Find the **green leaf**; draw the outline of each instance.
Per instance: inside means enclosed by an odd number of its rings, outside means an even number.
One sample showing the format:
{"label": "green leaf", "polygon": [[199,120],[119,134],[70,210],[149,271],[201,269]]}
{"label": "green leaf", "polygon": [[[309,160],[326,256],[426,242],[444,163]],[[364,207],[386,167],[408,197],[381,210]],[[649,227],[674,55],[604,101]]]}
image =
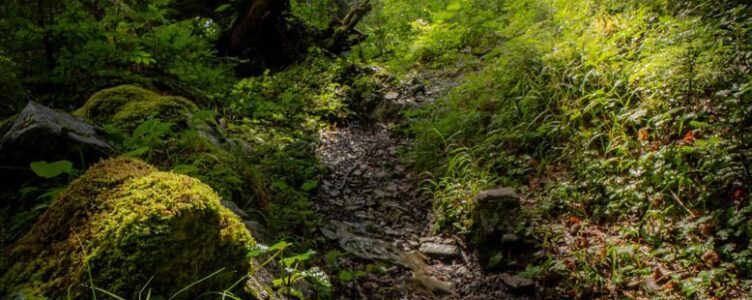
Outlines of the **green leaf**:
{"label": "green leaf", "polygon": [[144,122],[134,129],[133,133],[128,143],[129,145],[144,146],[148,146],[153,145],[162,140],[162,136],[169,134],[174,123],[163,122],[158,119],[151,119]]}
{"label": "green leaf", "polygon": [[275,279],[274,278],[272,282],[274,286],[281,286],[283,284],[283,280],[279,278]]}
{"label": "green leaf", "polygon": [[262,246],[258,245],[255,245],[247,254],[247,256],[253,258],[253,257],[257,257],[263,254],[270,252],[272,249],[269,247]]}
{"label": "green leaf", "polygon": [[303,184],[301,188],[302,190],[307,192],[317,188],[319,183],[318,180],[308,180]]}
{"label": "green leaf", "polygon": [[133,158],[137,158],[143,156],[143,155],[151,150],[151,147],[146,146],[131,151],[126,153],[122,154],[122,156]]}
{"label": "green leaf", "polygon": [[354,270],[350,271],[346,270],[341,270],[337,277],[341,280],[339,281],[348,282],[357,279],[366,275],[366,272],[359,270]]}
{"label": "green leaf", "polygon": [[203,110],[197,112],[193,114],[190,120],[192,126],[194,126],[194,127],[199,125],[208,123],[208,121],[214,118],[216,114],[217,113],[212,110]]}
{"label": "green leaf", "polygon": [[215,9],[215,12],[220,13],[226,11],[230,8],[231,8],[231,4],[224,4],[222,5],[221,5]]}
{"label": "green leaf", "polygon": [[353,280],[353,275],[351,272],[342,270],[344,271],[340,271],[340,272],[338,275],[339,280],[344,282],[348,282]]}
{"label": "green leaf", "polygon": [[25,187],[21,188],[20,192],[22,197],[25,197],[39,190],[39,188],[38,187],[34,187],[28,186],[30,187]]}
{"label": "green leaf", "polygon": [[338,250],[333,250],[326,253],[325,260],[330,264],[334,263],[337,258],[344,255],[344,253]]}
{"label": "green leaf", "polygon": [[284,241],[281,241],[277,243],[268,248],[271,250],[283,250],[292,245]]}
{"label": "green leaf", "polygon": [[33,172],[38,176],[45,178],[53,178],[65,173],[70,175],[73,171],[73,166],[71,162],[66,160],[62,160],[50,163],[44,161],[40,161],[31,163],[30,166]]}
{"label": "green leaf", "polygon": [[696,121],[690,121],[689,124],[691,128],[698,129],[706,129],[712,126],[709,123]]}
{"label": "green leaf", "polygon": [[66,188],[65,186],[62,187],[52,188],[48,190],[43,194],[38,197],[37,196],[37,200],[51,199],[57,198],[56,197],[63,192]]}
{"label": "green leaf", "polygon": [[194,174],[198,174],[199,170],[196,166],[188,164],[182,164],[174,167],[172,169],[173,172],[186,175]]}
{"label": "green leaf", "polygon": [[488,266],[489,268],[493,268],[499,266],[503,260],[503,256],[501,252],[498,252],[489,259]]}
{"label": "green leaf", "polygon": [[286,258],[280,259],[280,263],[287,267],[291,267],[294,263],[299,262],[303,262],[309,260],[316,252],[310,249],[306,252],[301,254]]}

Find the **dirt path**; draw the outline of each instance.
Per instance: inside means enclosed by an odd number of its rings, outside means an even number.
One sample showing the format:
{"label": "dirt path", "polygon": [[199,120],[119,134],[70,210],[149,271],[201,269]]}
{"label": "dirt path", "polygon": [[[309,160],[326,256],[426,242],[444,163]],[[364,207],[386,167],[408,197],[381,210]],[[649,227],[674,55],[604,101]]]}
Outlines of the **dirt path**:
{"label": "dirt path", "polygon": [[[316,203],[317,212],[325,217],[326,223],[320,232],[331,242],[322,252],[337,250],[348,254],[338,258],[329,273],[335,276],[342,270],[371,270],[352,280],[341,281],[338,290],[348,299],[508,299],[517,298],[510,294],[501,277],[484,275],[477,261],[459,237],[432,234],[431,198],[419,188],[420,177],[411,173],[400,157],[400,153],[407,145],[407,141],[393,130],[389,124],[379,123],[367,126],[353,125],[320,133],[321,146],[316,150],[320,160],[327,168],[327,173],[320,180],[320,188]],[[374,270],[374,262],[385,266],[381,272]]]}

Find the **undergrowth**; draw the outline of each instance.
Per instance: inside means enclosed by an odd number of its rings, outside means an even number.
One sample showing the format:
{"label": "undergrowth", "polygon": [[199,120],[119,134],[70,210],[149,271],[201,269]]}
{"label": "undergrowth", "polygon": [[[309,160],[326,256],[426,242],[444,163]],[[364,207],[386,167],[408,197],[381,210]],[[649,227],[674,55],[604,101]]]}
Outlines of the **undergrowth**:
{"label": "undergrowth", "polygon": [[536,236],[543,251],[536,266],[524,274],[546,281],[549,288],[575,298],[656,296],[672,298],[744,297],[750,276],[749,190],[752,179],[749,169],[751,81],[750,72],[750,7],[734,1],[554,1],[514,0],[498,2],[454,0],[421,2],[385,1],[367,25],[373,36],[360,50],[372,60],[381,62],[397,73],[429,69],[460,70],[464,75],[461,85],[434,104],[411,115],[415,141],[412,155],[418,169],[432,172],[428,187],[434,193],[437,228],[465,232],[469,228],[472,196],[480,190],[500,185],[517,187],[532,204],[526,206],[526,214],[538,224],[528,229]]}

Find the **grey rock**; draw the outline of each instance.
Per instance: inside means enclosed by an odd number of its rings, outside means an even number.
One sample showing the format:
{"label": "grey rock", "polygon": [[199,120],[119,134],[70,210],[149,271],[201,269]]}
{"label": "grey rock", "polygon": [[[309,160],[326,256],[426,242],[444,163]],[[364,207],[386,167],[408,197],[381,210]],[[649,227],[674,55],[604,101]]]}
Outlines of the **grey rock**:
{"label": "grey rock", "polygon": [[424,84],[417,82],[419,83],[414,83],[413,85],[408,88],[408,94],[410,94],[414,96],[420,94],[426,95],[426,87]]}
{"label": "grey rock", "polygon": [[391,95],[392,97],[396,95],[394,99],[387,98],[386,101],[382,101],[377,104],[375,108],[371,111],[370,116],[371,119],[379,121],[386,121],[394,118],[400,115],[401,111],[405,109],[406,107],[404,103],[400,103],[397,99],[400,95],[396,93]]}
{"label": "grey rock", "polygon": [[271,236],[273,236],[265,226],[259,222],[252,220],[242,220],[247,230],[249,230],[254,238],[258,241],[268,243],[274,242]]}
{"label": "grey rock", "polygon": [[243,219],[247,219],[251,217],[234,202],[223,198],[221,200],[221,204],[226,208],[230,210]]}
{"label": "grey rock", "polygon": [[235,202],[225,199],[221,199],[221,203],[224,207],[228,209],[240,217],[245,226],[247,230],[249,230],[254,238],[259,241],[264,242],[274,242],[269,238],[272,236],[268,229],[264,225],[259,222],[250,219],[250,215],[239,207]]}
{"label": "grey rock", "polygon": [[83,120],[66,113],[55,110],[34,102],[29,102],[0,141],[0,162],[5,165],[27,167],[31,162],[43,160],[47,161],[68,160],[74,163],[78,168],[83,168],[111,154],[112,148],[105,139],[103,130],[90,124]]}
{"label": "grey rock", "polygon": [[[498,188],[478,193],[473,199],[475,208],[473,214],[472,242],[474,246],[479,252],[481,261],[487,262],[493,254],[490,249],[498,249],[503,245],[508,245],[518,227],[524,220],[520,212],[520,200],[514,190],[506,188]],[[507,240],[504,242],[505,235]]]}
{"label": "grey rock", "polygon": [[509,273],[504,273],[499,276],[503,283],[508,286],[512,290],[519,293],[529,293],[534,291],[535,287],[535,282],[529,279],[514,275],[508,274]]}
{"label": "grey rock", "polygon": [[498,188],[484,191],[479,193],[474,197],[474,201],[478,204],[483,205],[489,205],[487,204],[502,206],[506,208],[515,208],[520,206],[520,202],[519,198],[516,193],[513,189],[505,188]]}
{"label": "grey rock", "polygon": [[387,92],[384,97],[387,100],[394,100],[398,99],[400,95],[399,92],[393,91],[389,91],[391,92]]}
{"label": "grey rock", "polygon": [[[204,125],[193,127],[198,133],[201,137],[208,141],[213,145],[217,147],[223,148],[225,146],[223,143],[224,138],[219,134],[215,128]],[[229,141],[228,141],[231,147],[237,147],[246,150],[246,147],[250,149],[250,145],[240,139],[234,139]]]}
{"label": "grey rock", "polygon": [[430,256],[443,257],[451,257],[459,255],[459,248],[454,245],[443,244],[431,243],[422,243],[419,249],[420,252]]}

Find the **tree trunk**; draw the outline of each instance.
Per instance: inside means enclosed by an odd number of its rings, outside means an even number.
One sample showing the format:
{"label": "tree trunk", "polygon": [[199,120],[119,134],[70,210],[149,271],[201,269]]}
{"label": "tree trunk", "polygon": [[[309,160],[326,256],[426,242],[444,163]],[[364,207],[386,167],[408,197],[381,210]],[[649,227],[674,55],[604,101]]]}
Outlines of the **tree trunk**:
{"label": "tree trunk", "polygon": [[[308,26],[301,20],[292,15],[289,0],[248,0],[236,10],[234,20],[217,44],[220,53],[249,60],[241,68],[241,73],[254,73],[268,69],[276,69],[284,67],[302,58],[310,46],[319,46],[333,53],[345,51],[366,37],[353,28],[371,9],[370,0],[361,0],[344,15],[333,15],[329,28],[321,30]],[[178,4],[181,17],[185,18],[213,11],[215,21],[227,20],[231,17],[226,14],[214,12],[219,5],[217,0],[184,0]],[[337,3],[342,5],[342,0]]]}

